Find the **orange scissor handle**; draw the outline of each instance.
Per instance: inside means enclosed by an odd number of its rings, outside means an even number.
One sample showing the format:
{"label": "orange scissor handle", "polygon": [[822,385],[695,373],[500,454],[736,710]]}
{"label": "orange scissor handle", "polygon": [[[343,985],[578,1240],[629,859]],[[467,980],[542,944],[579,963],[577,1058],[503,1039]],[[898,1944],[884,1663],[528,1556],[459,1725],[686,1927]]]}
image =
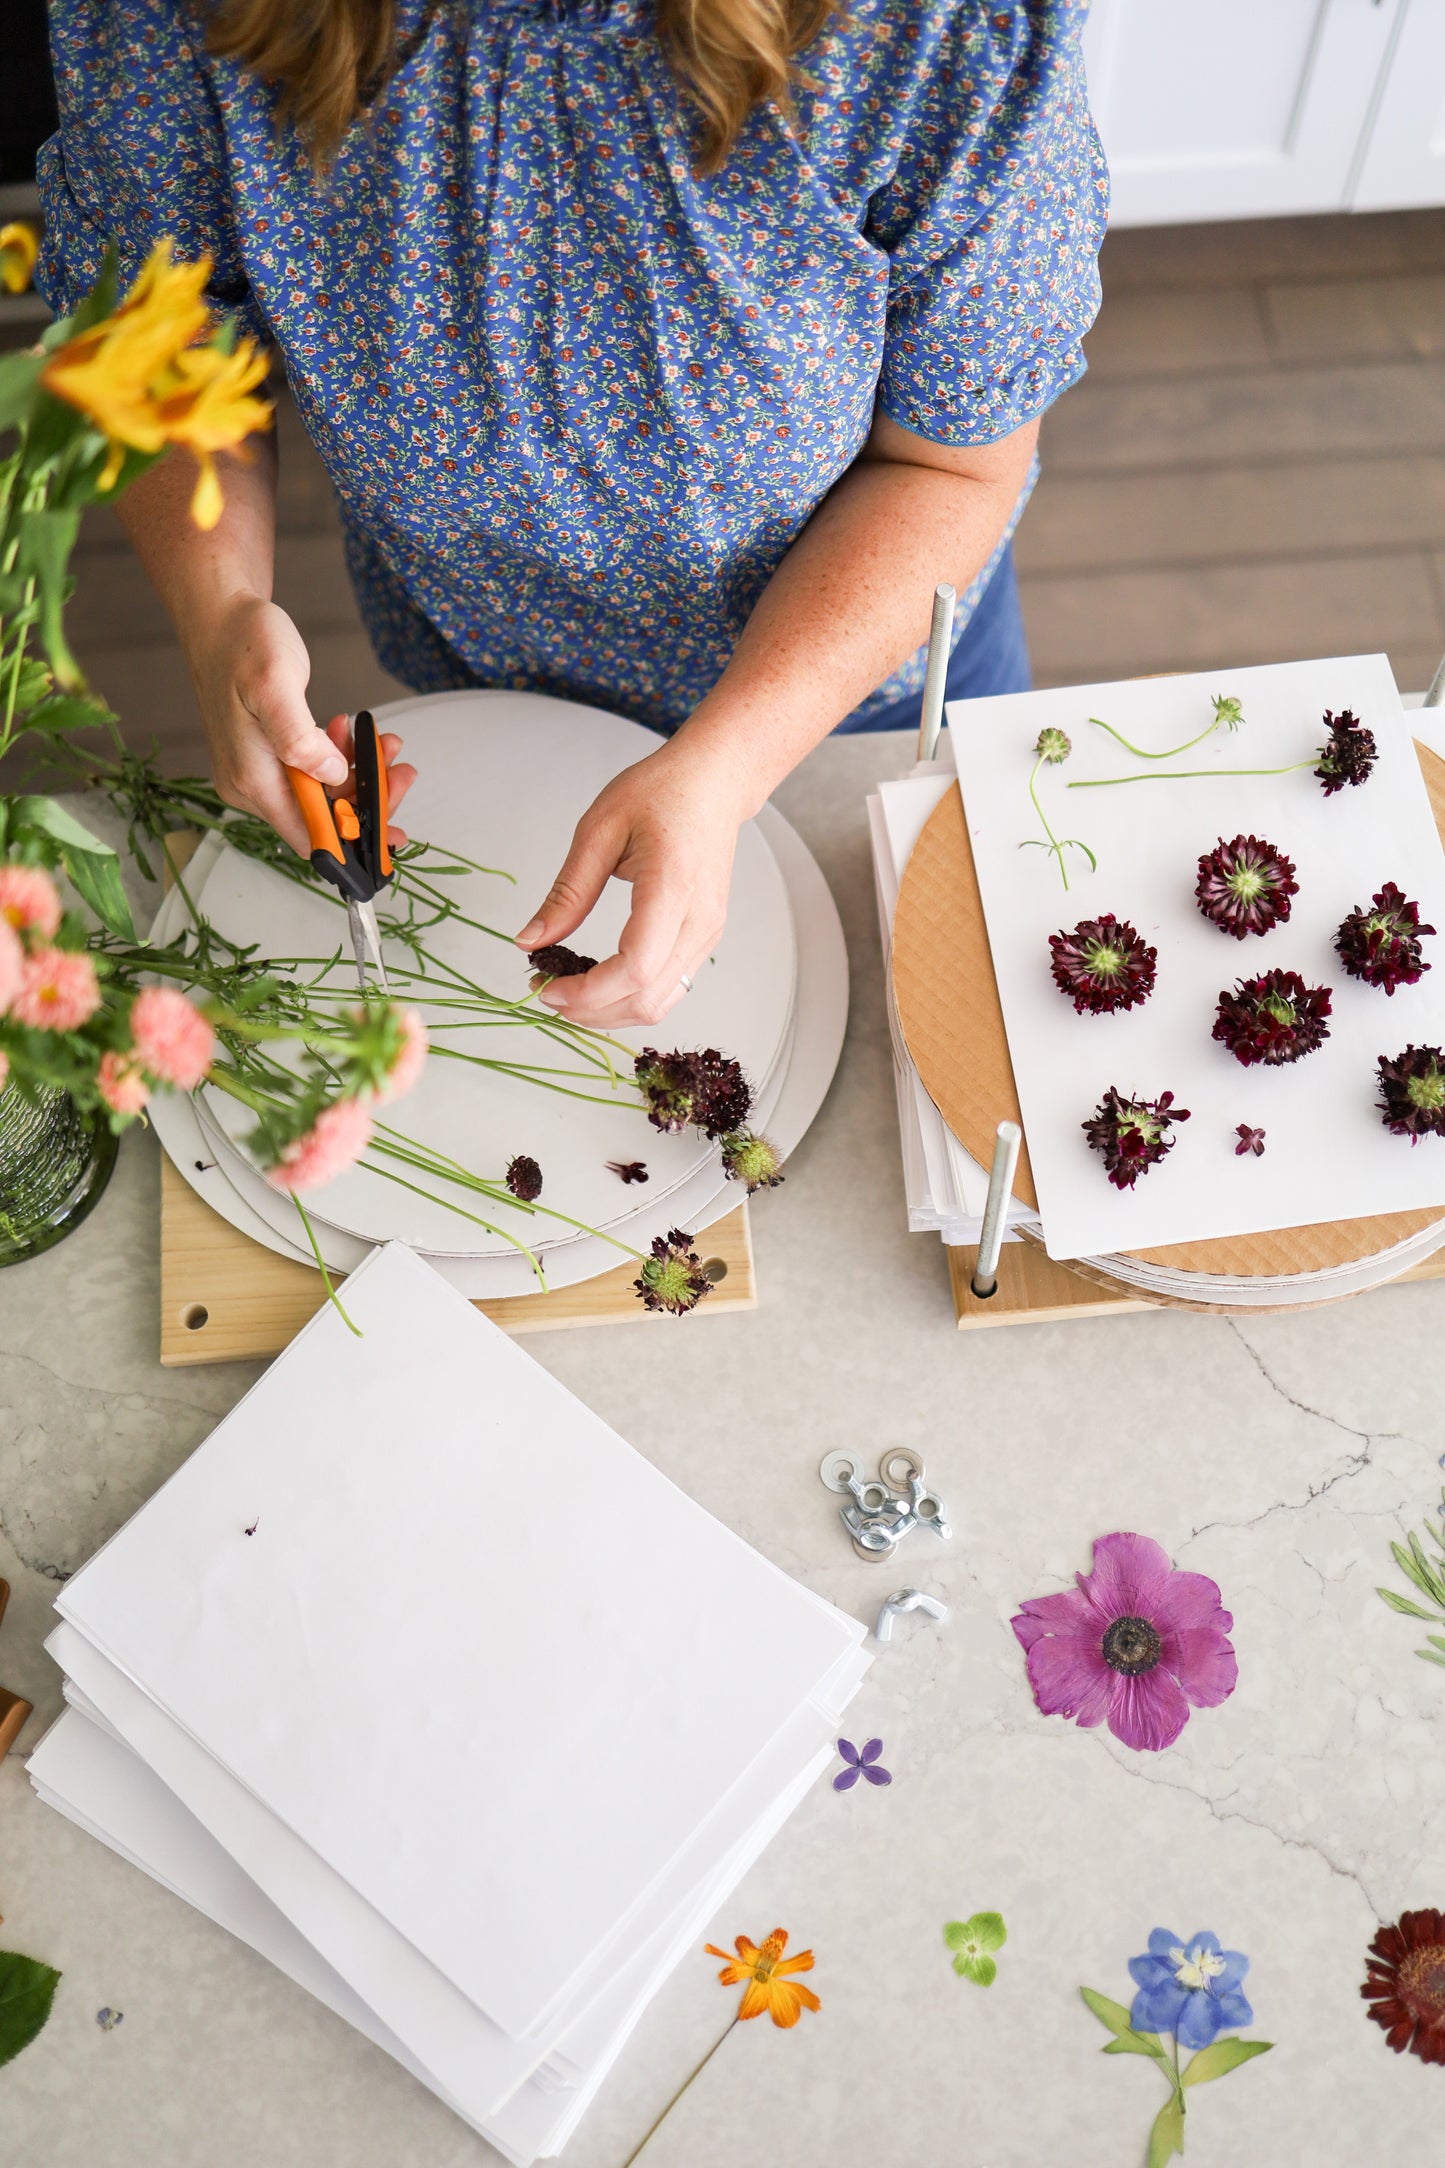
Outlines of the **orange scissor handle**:
{"label": "orange scissor handle", "polygon": [[312,776],[298,768],[287,765],[285,771],[306,825],[312,859],[319,852],[327,854],[344,866],[346,859],[331,803],[322,785]]}

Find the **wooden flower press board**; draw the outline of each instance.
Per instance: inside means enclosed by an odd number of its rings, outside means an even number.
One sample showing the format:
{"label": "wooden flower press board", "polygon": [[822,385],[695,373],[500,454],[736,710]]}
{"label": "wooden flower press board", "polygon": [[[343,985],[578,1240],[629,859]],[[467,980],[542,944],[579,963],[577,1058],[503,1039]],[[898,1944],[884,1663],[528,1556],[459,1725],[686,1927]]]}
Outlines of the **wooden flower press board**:
{"label": "wooden flower press board", "polygon": [[[161,1167],[161,1285],[160,1362],[168,1368],[273,1356],[286,1347],[327,1298],[318,1271],[258,1244],[231,1226],[195,1193],[166,1156]],[[475,1306],[512,1335],[601,1324],[646,1322],[679,1330],[692,1329],[696,1318],[758,1307],[748,1209],[745,1201],[699,1236],[699,1253],[707,1263],[718,1260],[727,1268],[687,1323],[646,1311],[632,1286],[638,1268],[630,1261],[576,1286],[476,1302]],[[172,861],[183,868],[200,838],[191,834],[170,838]]]}
{"label": "wooden flower press board", "polygon": [[[997,1122],[1021,1116],[961,796],[950,789],[930,818],[905,870],[894,920],[892,958],[894,988],[903,1035],[920,1077],[954,1135],[982,1165],[990,1165]],[[1244,1314],[1244,1306],[1149,1297],[1087,1265],[1057,1263],[1027,1238],[1003,1247],[996,1295],[983,1303],[971,1293],[973,1249],[949,1248],[950,1275],[959,1327],[1052,1319],[1083,1314],[1116,1314],[1170,1307]],[[1141,1259],[1184,1271],[1279,1277],[1280,1309],[1321,1305],[1321,1298],[1294,1304],[1288,1298],[1289,1277],[1367,1258],[1439,1223],[1439,1209],[1427,1209],[1139,1251]],[[1445,841],[1445,763],[1425,747],[1416,745],[1438,827]],[[1028,1206],[1038,1205],[1025,1142],[1013,1189]],[[1444,1251],[1399,1275],[1401,1280],[1445,1278]]]}

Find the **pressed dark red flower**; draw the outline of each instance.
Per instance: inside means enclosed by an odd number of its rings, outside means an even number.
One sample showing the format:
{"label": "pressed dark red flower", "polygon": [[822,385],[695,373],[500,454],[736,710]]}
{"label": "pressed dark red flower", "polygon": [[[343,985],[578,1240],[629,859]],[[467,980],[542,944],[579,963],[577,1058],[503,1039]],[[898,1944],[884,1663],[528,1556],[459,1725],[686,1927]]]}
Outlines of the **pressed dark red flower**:
{"label": "pressed dark red flower", "polygon": [[1290,917],[1291,899],[1298,891],[1294,863],[1267,841],[1240,834],[1227,844],[1221,836],[1216,849],[1199,857],[1196,897],[1201,913],[1223,931],[1243,940],[1249,934],[1263,934]]}
{"label": "pressed dark red flower", "polygon": [[515,1155],[509,1164],[505,1176],[505,1184],[512,1194],[521,1201],[531,1203],[540,1196],[543,1184],[542,1172],[536,1160],[526,1155]]}
{"label": "pressed dark red flower", "polygon": [[1241,1122],[1237,1127],[1236,1133],[1238,1140],[1235,1149],[1235,1157],[1250,1154],[1256,1157],[1264,1155],[1266,1133],[1264,1129],[1251,1127]]}
{"label": "pressed dark red flower", "polygon": [[583,974],[595,968],[596,960],[579,954],[560,944],[552,944],[529,953],[528,960],[535,973],[550,978],[568,977]]}
{"label": "pressed dark red flower", "polygon": [[1189,1110],[1173,1107],[1173,1092],[1165,1091],[1156,1102],[1125,1098],[1111,1085],[1093,1115],[1081,1125],[1092,1148],[1103,1156],[1109,1181],[1119,1190],[1131,1189],[1138,1179],[1167,1155],[1176,1140],[1169,1133],[1173,1125],[1191,1118]]}
{"label": "pressed dark red flower", "polygon": [[1404,896],[1396,884],[1388,881],[1373,897],[1370,909],[1357,908],[1340,924],[1334,943],[1347,972],[1392,996],[1398,985],[1415,983],[1432,966],[1422,958],[1421,939],[1436,932],[1434,926],[1421,923],[1418,905]]}
{"label": "pressed dark red flower", "polygon": [[1445,1135],[1445,1053],[1438,1047],[1416,1047],[1412,1044],[1392,1060],[1381,1055],[1377,1064],[1381,1098],[1377,1103],[1386,1127],[1394,1135],[1409,1135],[1413,1144],[1423,1135]]}
{"label": "pressed dark red flower", "polygon": [[1398,2053],[1410,2052],[1426,2063],[1445,2064],[1445,1915],[1433,1908],[1402,1912],[1397,1922],[1380,1929],[1367,1951],[1367,1976],[1359,1991],[1369,2005],[1369,2016],[1385,2030],[1388,2046]]}
{"label": "pressed dark red flower", "polygon": [[653,1238],[650,1256],[643,1261],[639,1278],[633,1283],[646,1308],[681,1315],[694,1308],[699,1300],[710,1291],[712,1284],[693,1245],[693,1235],[675,1228],[666,1235]]}
{"label": "pressed dark red flower", "polygon": [[1325,743],[1319,750],[1319,763],[1313,771],[1321,781],[1325,796],[1335,794],[1347,784],[1357,787],[1366,781],[1378,757],[1375,737],[1349,709],[1336,716],[1326,709],[1323,720],[1329,734]]}
{"label": "pressed dark red flower", "polygon": [[1158,951],[1146,944],[1133,925],[1106,913],[1096,919],[1081,920],[1070,934],[1062,931],[1049,936],[1052,975],[1059,989],[1072,998],[1076,1013],[1106,1013],[1142,1004],[1154,989]]}
{"label": "pressed dark red flower", "polygon": [[1278,969],[1238,982],[1235,991],[1221,990],[1212,1037],[1228,1047],[1242,1066],[1290,1064],[1317,1049],[1330,1034],[1326,1019],[1332,1011],[1329,987],[1309,988],[1297,973]]}
{"label": "pressed dark red flower", "polygon": [[726,1178],[741,1181],[750,1195],[762,1187],[777,1187],[784,1181],[781,1157],[768,1137],[752,1132],[740,1132],[722,1139],[722,1159]]}
{"label": "pressed dark red flower", "polygon": [[650,1179],[646,1164],[640,1160],[630,1162],[606,1162],[607,1168],[619,1177],[624,1184],[645,1183]]}

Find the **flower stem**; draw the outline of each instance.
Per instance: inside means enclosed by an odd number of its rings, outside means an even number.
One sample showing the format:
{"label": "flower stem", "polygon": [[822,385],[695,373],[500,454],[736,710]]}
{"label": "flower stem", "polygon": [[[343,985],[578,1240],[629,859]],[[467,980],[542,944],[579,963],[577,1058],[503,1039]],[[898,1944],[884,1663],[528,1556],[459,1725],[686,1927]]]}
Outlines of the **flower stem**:
{"label": "flower stem", "polygon": [[1097,861],[1091,850],[1078,839],[1071,838],[1060,840],[1055,837],[1036,792],[1036,780],[1041,767],[1045,764],[1046,756],[1041,756],[1035,763],[1029,779],[1029,793],[1048,840],[1047,846],[1034,843],[1034,838],[1019,847],[1045,847],[1056,859],[1065,891],[1070,888],[1063,853],[1069,846],[1081,849],[1089,860],[1091,869],[1097,870]]}
{"label": "flower stem", "polygon": [[1147,771],[1141,774],[1071,781],[1066,787],[1070,789],[1109,787],[1144,780],[1176,780],[1220,776],[1279,775],[1316,767],[1321,756],[1317,753],[1309,759],[1280,767],[1215,769],[1198,771]]}
{"label": "flower stem", "polygon": [[328,1299],[350,1331],[357,1337],[364,1336],[346,1311],[339,1298],[319,1248],[311,1221],[299,1197],[292,1193],[292,1201],[301,1219],[317,1264]]}
{"label": "flower stem", "polygon": [[622,2167],[632,2168],[663,2123],[721,2046],[740,2020],[736,2013],[724,2032],[708,2051],[684,2083],[668,2102]]}
{"label": "flower stem", "polygon": [[1124,748],[1137,757],[1152,761],[1177,757],[1211,736],[1219,727],[1218,716],[1199,734],[1175,748],[1153,752],[1132,743],[1111,725],[1097,717],[1089,717],[1091,724],[1104,730]]}

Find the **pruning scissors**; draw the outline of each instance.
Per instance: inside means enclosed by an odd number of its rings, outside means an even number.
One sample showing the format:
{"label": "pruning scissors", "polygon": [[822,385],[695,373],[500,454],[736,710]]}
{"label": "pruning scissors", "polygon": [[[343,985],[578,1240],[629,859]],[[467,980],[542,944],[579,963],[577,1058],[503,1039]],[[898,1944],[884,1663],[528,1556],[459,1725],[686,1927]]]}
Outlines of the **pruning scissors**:
{"label": "pruning scissors", "polygon": [[356,714],[353,726],[354,801],[343,795],[332,801],[316,778],[293,766],[285,770],[307,829],[312,870],[339,890],[346,902],[359,983],[363,996],[369,992],[367,974],[370,969],[383,996],[390,994],[373,901],[392,879],[393,863],[387,841],[389,802],[387,772],[373,715],[364,709]]}

